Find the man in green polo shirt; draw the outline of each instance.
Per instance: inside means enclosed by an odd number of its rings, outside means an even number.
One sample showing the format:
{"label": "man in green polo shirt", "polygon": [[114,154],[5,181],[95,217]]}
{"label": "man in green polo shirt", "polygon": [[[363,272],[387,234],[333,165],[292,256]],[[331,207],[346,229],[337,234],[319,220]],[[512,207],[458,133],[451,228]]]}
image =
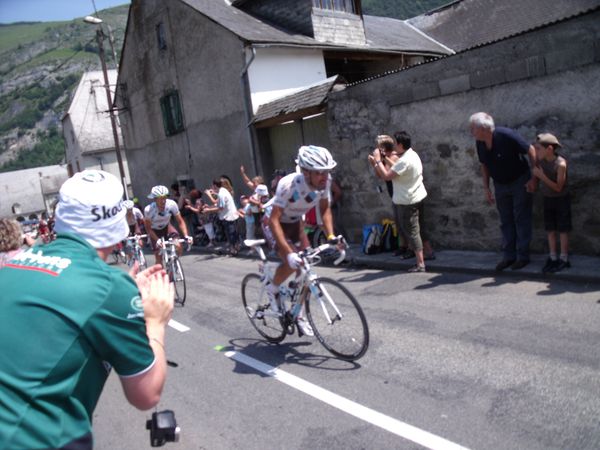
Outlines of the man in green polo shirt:
{"label": "man in green polo shirt", "polygon": [[89,170],[76,174],[61,186],[55,224],[57,239],[49,244],[32,248],[15,256],[0,271],[1,300],[0,331],[0,450],[35,449],[92,449],[91,417],[112,366],[118,374],[126,397],[131,404],[140,409],[150,409],[159,401],[166,375],[166,360],[164,350],[165,327],[173,309],[173,288],[158,265],[132,277],[121,270],[109,266],[104,262],[114,246],[128,235],[126,210],[122,205],[123,188],[117,178],[103,171]]}

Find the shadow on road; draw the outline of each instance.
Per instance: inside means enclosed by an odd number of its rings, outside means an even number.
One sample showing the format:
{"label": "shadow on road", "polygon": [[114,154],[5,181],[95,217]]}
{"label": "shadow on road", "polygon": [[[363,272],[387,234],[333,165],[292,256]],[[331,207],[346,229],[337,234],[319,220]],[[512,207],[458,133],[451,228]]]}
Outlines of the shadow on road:
{"label": "shadow on road", "polygon": [[422,290],[435,288],[446,285],[454,285],[482,280],[481,287],[487,287],[491,288],[509,285],[514,285],[525,282],[536,282],[542,284],[546,284],[546,288],[538,290],[537,295],[542,296],[551,296],[569,293],[580,294],[599,291],[600,286],[593,283],[577,283],[565,280],[540,279],[530,280],[501,275],[492,277],[473,274],[441,273],[428,278],[426,283],[414,287],[415,290]]}
{"label": "shadow on road", "polygon": [[[345,371],[358,369],[362,366],[355,362],[351,362],[324,355],[318,355],[303,351],[312,345],[319,345],[316,341],[314,343],[309,342],[291,341],[278,344],[271,344],[262,340],[245,338],[230,339],[230,346],[222,349],[223,352],[228,351],[237,351],[260,361],[274,367],[278,367],[288,364],[299,365],[321,370],[338,371]],[[268,376],[236,361],[234,372],[244,374],[258,374],[262,376]]]}

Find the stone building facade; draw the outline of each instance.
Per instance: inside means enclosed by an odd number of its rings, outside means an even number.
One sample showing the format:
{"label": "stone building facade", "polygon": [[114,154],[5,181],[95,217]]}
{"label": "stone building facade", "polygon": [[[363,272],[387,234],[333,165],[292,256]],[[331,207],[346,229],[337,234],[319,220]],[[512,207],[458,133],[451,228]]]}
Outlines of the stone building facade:
{"label": "stone building facade", "polygon": [[[596,10],[527,32],[362,83],[352,85],[329,96],[328,119],[332,152],[340,163],[339,177],[345,190],[345,227],[351,230],[354,239],[359,239],[361,226],[391,216],[391,202],[387,194],[378,192],[376,179],[367,162],[367,154],[373,149],[375,136],[405,129],[412,135],[414,148],[423,160],[425,182],[429,195],[426,201],[426,222],[435,247],[458,249],[495,250],[500,248],[499,218],[496,209],[485,202],[475,144],[469,132],[468,119],[473,112],[486,111],[493,116],[497,124],[514,128],[527,140],[533,142],[537,133],[547,131],[557,135],[569,161],[569,184],[573,198],[573,230],[571,244],[573,252],[584,254],[600,254],[600,52],[600,10]],[[547,246],[539,193],[535,199],[533,251],[545,251]]]}

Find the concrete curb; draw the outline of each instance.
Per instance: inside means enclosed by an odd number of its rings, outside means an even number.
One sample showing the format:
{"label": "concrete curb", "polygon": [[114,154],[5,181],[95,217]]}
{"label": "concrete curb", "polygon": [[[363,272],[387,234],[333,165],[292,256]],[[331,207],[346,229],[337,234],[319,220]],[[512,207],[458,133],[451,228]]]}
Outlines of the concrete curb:
{"label": "concrete curb", "polygon": [[[495,272],[496,263],[502,258],[500,254],[493,252],[443,250],[436,252],[436,260],[427,261],[427,272],[432,273],[461,273],[489,277],[496,277],[553,282],[560,281],[569,281],[579,283],[585,283],[600,284],[600,258],[577,255],[571,256],[572,268],[553,274],[544,274],[540,271],[546,260],[547,255],[532,255],[530,264],[523,269],[515,271],[508,269],[501,272]],[[351,245],[348,252],[347,260],[350,264],[343,267],[378,269],[376,270],[405,271],[414,265],[414,259],[403,260],[395,257],[390,253],[381,253],[373,255],[364,255],[358,246]],[[209,249],[201,247],[193,247],[189,253],[211,255],[216,257],[228,256],[225,250],[219,247]],[[236,257],[240,258],[257,259],[256,253],[242,250]],[[322,264],[326,266],[332,266],[331,262]]]}

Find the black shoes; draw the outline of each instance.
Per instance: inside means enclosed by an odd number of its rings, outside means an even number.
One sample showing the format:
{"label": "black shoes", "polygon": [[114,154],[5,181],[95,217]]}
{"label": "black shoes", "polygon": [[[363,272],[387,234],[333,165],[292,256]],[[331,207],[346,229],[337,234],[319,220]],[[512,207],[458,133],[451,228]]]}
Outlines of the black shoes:
{"label": "black shoes", "polygon": [[515,264],[515,260],[501,260],[496,266],[495,270],[498,272],[502,271],[507,268]]}
{"label": "black shoes", "polygon": [[542,269],[542,273],[555,273],[571,267],[570,261],[561,259],[553,260],[549,257]]}
{"label": "black shoes", "polygon": [[529,260],[517,260],[517,261],[513,263],[510,267],[511,267],[511,270],[517,270],[521,269],[529,264]]}
{"label": "black shoes", "polygon": [[560,259],[559,259],[557,265],[552,272],[558,272],[564,269],[570,268],[571,266],[570,262],[567,259],[567,261]]}
{"label": "black shoes", "polygon": [[542,269],[542,273],[550,273],[554,272],[555,268],[556,268],[559,262],[559,260],[553,260],[549,257],[548,257],[545,264]]}
{"label": "black shoes", "polygon": [[502,271],[507,268],[510,267],[512,271],[513,270],[517,270],[521,269],[529,264],[530,260],[501,260],[497,265],[495,269],[498,272]]}

